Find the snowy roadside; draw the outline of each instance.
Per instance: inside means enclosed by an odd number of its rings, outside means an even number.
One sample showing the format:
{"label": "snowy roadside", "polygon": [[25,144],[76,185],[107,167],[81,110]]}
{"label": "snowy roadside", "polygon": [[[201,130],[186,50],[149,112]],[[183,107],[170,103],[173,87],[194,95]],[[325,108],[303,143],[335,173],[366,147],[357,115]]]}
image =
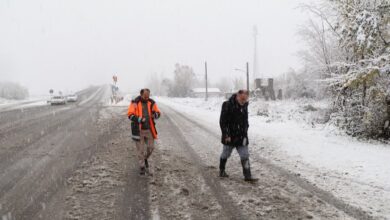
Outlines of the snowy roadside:
{"label": "snowy roadside", "polygon": [[[390,218],[390,178],[390,159],[390,147],[381,143],[371,143],[359,141],[355,139],[338,133],[336,129],[329,126],[320,125],[315,123],[313,114],[318,114],[327,103],[310,103],[318,111],[306,111],[308,104],[303,102],[283,101],[285,102],[255,102],[250,105],[250,125],[251,153],[260,155],[270,160],[276,164],[308,180],[315,185],[331,193],[350,204],[362,208],[377,218]],[[210,99],[207,103],[202,99],[175,99],[159,97],[157,101],[168,105],[186,114],[204,125],[219,133],[219,111],[223,99]]]}
{"label": "snowy roadside", "polygon": [[31,97],[27,99],[21,100],[11,100],[0,98],[0,110],[10,110],[18,108],[25,108],[37,106],[47,105],[47,100],[50,98],[47,96],[34,96],[36,97]]}
{"label": "snowy roadside", "polygon": [[108,100],[103,103],[104,106],[107,107],[120,107],[118,108],[128,107],[131,101],[134,97],[134,95],[130,94],[126,94],[123,99],[123,100],[117,103],[112,103],[111,100]]}

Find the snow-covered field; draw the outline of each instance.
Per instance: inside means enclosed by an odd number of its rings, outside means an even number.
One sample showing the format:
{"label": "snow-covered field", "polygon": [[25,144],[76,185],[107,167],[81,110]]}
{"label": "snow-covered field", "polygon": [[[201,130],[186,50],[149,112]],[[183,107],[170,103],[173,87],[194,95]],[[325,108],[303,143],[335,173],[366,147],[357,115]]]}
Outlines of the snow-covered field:
{"label": "snow-covered field", "polygon": [[[258,100],[250,103],[250,126],[251,154],[257,154],[270,160],[274,163],[308,180],[315,185],[331,193],[352,205],[360,207],[375,216],[381,218],[390,218],[390,159],[390,146],[374,141],[362,141],[345,135],[329,124],[322,124],[326,115],[327,101],[317,102],[310,100],[304,100],[267,102]],[[186,98],[172,98],[158,97],[157,101],[180,111],[213,130],[219,133],[219,116],[223,98],[213,98],[206,102],[202,99]]]}

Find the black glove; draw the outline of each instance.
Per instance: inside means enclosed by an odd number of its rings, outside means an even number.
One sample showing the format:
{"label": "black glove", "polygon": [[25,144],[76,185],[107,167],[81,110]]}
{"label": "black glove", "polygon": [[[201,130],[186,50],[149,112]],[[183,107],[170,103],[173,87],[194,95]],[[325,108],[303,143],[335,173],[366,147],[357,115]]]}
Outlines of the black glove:
{"label": "black glove", "polygon": [[154,112],[153,115],[155,119],[158,119],[160,117],[160,113],[158,112]]}

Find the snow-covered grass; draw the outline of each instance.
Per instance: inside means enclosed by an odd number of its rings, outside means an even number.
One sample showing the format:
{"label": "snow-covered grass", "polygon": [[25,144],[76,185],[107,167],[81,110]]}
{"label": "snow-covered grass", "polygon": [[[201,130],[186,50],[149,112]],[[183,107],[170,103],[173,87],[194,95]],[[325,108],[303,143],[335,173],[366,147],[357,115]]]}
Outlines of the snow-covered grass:
{"label": "snow-covered grass", "polygon": [[[319,102],[311,100],[292,100],[268,102],[258,100],[251,102],[249,109],[250,115],[250,126],[251,154],[258,154],[291,171],[300,175],[320,187],[331,192],[336,196],[352,204],[360,207],[378,217],[390,218],[390,168],[390,147],[384,143],[363,141],[345,135],[334,127],[323,123],[328,105],[327,101]],[[169,98],[159,97],[157,101],[168,105],[195,119],[206,126],[219,132],[219,117],[221,105],[224,99],[220,98],[209,99],[206,103],[204,99],[184,98]]]}

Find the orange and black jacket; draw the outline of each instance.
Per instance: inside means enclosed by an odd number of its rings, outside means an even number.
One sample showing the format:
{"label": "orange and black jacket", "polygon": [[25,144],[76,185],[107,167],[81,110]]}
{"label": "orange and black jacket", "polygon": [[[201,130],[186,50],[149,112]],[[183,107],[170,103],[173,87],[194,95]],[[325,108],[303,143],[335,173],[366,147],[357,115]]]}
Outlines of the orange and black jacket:
{"label": "orange and black jacket", "polygon": [[[142,123],[140,123],[141,120],[143,116],[142,117],[143,112],[142,105],[142,100],[140,96],[138,96],[138,97],[131,101],[130,105],[128,109],[128,114],[127,112],[128,117],[131,121],[132,135],[132,139],[138,141],[136,140],[140,140],[140,131],[142,128]],[[147,102],[148,112],[150,117],[149,118],[149,126],[152,133],[154,139],[157,139],[157,132],[154,119],[160,117],[160,111],[157,105],[154,100],[148,98]]]}

